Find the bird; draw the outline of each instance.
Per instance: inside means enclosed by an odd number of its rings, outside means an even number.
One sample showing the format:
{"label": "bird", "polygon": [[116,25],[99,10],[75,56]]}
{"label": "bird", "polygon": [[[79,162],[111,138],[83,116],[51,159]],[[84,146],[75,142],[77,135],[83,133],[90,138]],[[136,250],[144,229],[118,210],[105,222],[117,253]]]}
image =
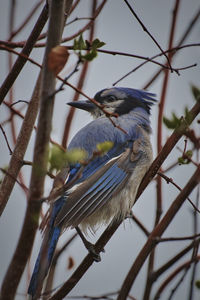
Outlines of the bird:
{"label": "bird", "polygon": [[[150,120],[151,106],[156,103],[156,95],[147,91],[124,87],[112,87],[103,89],[95,94],[94,98],[98,105],[88,100],[77,101],[67,103],[72,107],[87,111],[92,115],[93,120],[77,132],[71,141],[68,147],[68,151],[72,151],[75,149],[83,150],[87,155],[87,163],[78,162],[72,163],[69,167],[69,173],[66,181],[69,183],[69,189],[64,192],[51,206],[51,210],[43,241],[33,272],[28,289],[28,293],[32,299],[37,299],[42,283],[47,275],[50,267],[58,240],[63,231],[69,228],[76,228],[88,249],[94,256],[94,260],[99,261],[99,257],[92,248],[90,242],[85,239],[83,234],[89,230],[95,232],[101,225],[105,225],[116,220],[123,220],[129,214],[134,204],[138,188],[153,159],[152,147],[150,139],[151,129]],[[98,145],[108,145],[107,151],[97,151]]]}

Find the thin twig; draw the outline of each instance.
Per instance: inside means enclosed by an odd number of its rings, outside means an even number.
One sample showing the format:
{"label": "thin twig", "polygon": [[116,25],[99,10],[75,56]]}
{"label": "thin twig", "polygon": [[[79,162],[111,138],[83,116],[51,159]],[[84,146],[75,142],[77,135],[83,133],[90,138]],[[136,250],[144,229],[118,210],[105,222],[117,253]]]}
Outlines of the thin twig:
{"label": "thin twig", "polygon": [[[118,80],[112,84],[115,85],[120,81],[138,69],[142,66],[149,62],[158,65],[162,67],[162,71],[164,69],[169,69],[169,67],[168,66],[154,60],[154,58],[156,58],[164,54],[161,53],[157,54],[149,58],[149,57],[139,55],[130,53],[117,51],[102,49],[97,49],[98,52],[110,55],[118,55],[128,57],[132,57],[144,60],[144,62],[126,74]],[[23,54],[18,52],[13,49],[21,46],[21,44],[12,43],[10,42],[0,41],[0,49],[3,50],[11,52],[26,59],[27,60],[40,68],[40,64]],[[190,47],[199,47],[200,43],[190,43],[192,44],[187,44],[179,47],[175,47],[171,49],[165,51],[166,54],[170,52],[175,52],[182,49]],[[192,68],[198,65],[195,63],[184,67],[176,68],[173,69],[177,71],[177,72],[191,68]],[[67,46],[68,51],[69,50],[73,50],[73,46]],[[88,50],[90,50],[90,47],[88,47]],[[37,44],[34,46],[37,47]]]}
{"label": "thin twig", "polygon": [[[78,36],[87,30],[92,26],[92,24],[94,21],[98,16],[102,10],[107,1],[108,0],[103,0],[101,4],[98,7],[94,16],[93,15],[93,19],[91,19],[88,23],[75,33],[68,37],[64,38],[63,38],[61,43],[65,43],[76,38]],[[45,45],[45,43],[37,43],[37,46],[35,47],[44,47]],[[42,36],[42,38],[47,34],[43,34],[39,37],[41,38]],[[21,42],[22,43],[25,41]]]}
{"label": "thin twig", "polygon": [[[45,5],[33,29],[24,47],[21,52],[24,55],[29,56],[30,53],[34,46],[34,45],[48,18],[48,9],[47,5]],[[2,103],[9,90],[15,81],[26,62],[28,60],[24,58],[20,56],[19,56],[16,61],[12,68],[11,72],[8,75],[1,86],[0,91],[0,104]]]}
{"label": "thin twig", "polygon": [[[168,70],[165,70],[165,75],[162,88],[161,99],[159,105],[159,112],[157,125],[158,129],[157,134],[157,153],[159,153],[162,147],[162,122],[163,112],[166,95],[167,87],[169,72]],[[152,274],[154,268],[155,254],[155,247],[151,252],[149,257],[147,274],[146,285],[143,298],[145,300],[149,300],[152,287],[152,283],[150,275]],[[154,228],[156,227],[160,220],[162,212],[162,184],[161,179],[162,178],[158,177],[156,179],[157,183],[156,190],[156,213],[154,223]],[[168,49],[172,49],[173,43],[175,28],[177,18],[177,14],[179,6],[179,0],[176,0],[174,6],[173,14],[171,23],[171,27],[169,37]],[[168,61],[170,67],[172,58],[171,53],[170,51],[167,56],[166,54]],[[162,48],[161,51],[163,52]]]}
{"label": "thin twig", "polygon": [[[184,42],[191,32],[191,31],[194,27],[194,26],[197,22],[200,16],[200,8],[192,19],[182,36],[179,41],[177,45],[177,47],[180,47]],[[159,69],[152,77],[144,86],[143,89],[148,89],[150,85],[154,82],[161,73],[163,70],[164,69]],[[176,53],[177,52],[173,52],[172,56],[174,56]]]}
{"label": "thin twig", "polygon": [[158,278],[159,277],[170,268],[176,263],[193,248],[196,242],[194,239],[189,245],[179,252],[173,257],[170,260],[165,263],[151,274],[152,281],[154,281],[155,282]]}
{"label": "thin twig", "polygon": [[10,103],[10,107],[11,107],[19,103],[24,103],[29,104],[29,102],[25,100],[19,100],[15,102],[14,101],[11,105]]}
{"label": "thin twig", "polygon": [[[165,179],[167,183],[171,183],[172,184],[180,191],[182,190],[180,186],[174,182],[172,178],[170,178],[161,172],[157,172],[158,175]],[[188,196],[187,199],[193,207],[195,210],[196,211],[199,213],[200,213],[200,211],[194,204]]]}
{"label": "thin twig", "polygon": [[171,64],[171,63],[168,57],[164,52],[160,45],[159,44],[153,36],[148,30],[144,24],[137,15],[127,0],[124,0],[124,1],[127,5],[131,12],[137,20],[142,27],[144,31],[148,34],[157,46],[166,58],[170,68],[173,73],[174,69],[172,69]]}
{"label": "thin twig", "polygon": [[174,278],[175,277],[183,270],[189,266],[196,261],[199,261],[200,259],[200,255],[198,256],[197,256],[195,260],[192,261],[190,260],[184,263],[178,267],[172,272],[162,284],[159,288],[154,297],[154,300],[155,300],[159,299],[162,292],[165,288]]}
{"label": "thin twig", "polygon": [[146,259],[151,252],[154,248],[156,244],[155,237],[161,237],[184,202],[186,198],[193,190],[198,184],[200,180],[200,166],[195,172],[183,189],[174,201],[161,220],[152,232],[149,238],[140,252],[137,257],[130,269],[126,277],[120,290],[119,296],[118,296],[117,300],[125,300],[137,276],[139,271],[143,265]]}
{"label": "thin twig", "polygon": [[[65,149],[66,148],[68,140],[71,127],[73,118],[75,113],[75,109],[74,107],[70,107],[69,111],[66,118],[63,134],[62,139],[62,145]],[[77,85],[78,89],[82,90],[83,87],[86,79],[87,77],[87,73],[90,65],[88,61],[85,61],[83,64],[82,68]],[[91,15],[94,20],[91,27],[90,26],[89,39],[89,43],[92,43],[94,37],[95,29],[96,22],[94,17],[96,12],[96,5],[97,5],[96,1],[93,1],[92,9],[91,11]],[[79,98],[80,94],[76,91],[74,94],[73,101],[77,101]]]}
{"label": "thin twig", "polygon": [[146,228],[140,221],[133,213],[131,210],[131,217],[132,219],[139,227],[144,233],[147,237],[151,234],[150,233]]}
{"label": "thin twig", "polygon": [[13,177],[13,175],[9,173],[6,169],[0,168],[0,169],[2,172],[3,173],[9,177],[13,179],[12,180],[18,183],[18,184],[22,189],[27,191],[28,193],[28,188],[17,179],[18,178]]}
{"label": "thin twig", "polygon": [[90,20],[94,21],[94,18],[92,17],[76,17],[65,25],[68,25],[66,26],[70,25],[75,22],[82,20]]}
{"label": "thin twig", "polygon": [[160,243],[161,242],[176,241],[181,241],[192,240],[197,238],[200,237],[200,232],[199,234],[191,235],[192,236],[177,237],[160,238],[156,237],[155,240]]}
{"label": "thin twig", "polygon": [[61,91],[65,90],[64,89],[64,87],[67,82],[75,73],[79,71],[79,66],[81,62],[81,60],[79,59],[76,64],[74,68],[71,73],[64,78],[60,86],[55,90],[53,94],[49,96],[50,98],[54,96]]}
{"label": "thin twig", "polygon": [[9,150],[9,154],[12,155],[12,151],[10,146],[5,132],[1,124],[0,123],[0,128],[4,136],[7,146]]}
{"label": "thin twig", "polygon": [[26,17],[25,19],[17,29],[11,32],[10,36],[8,40],[9,41],[13,39],[27,24],[31,19],[32,17],[35,13],[44,0],[39,0],[35,5],[30,12]]}

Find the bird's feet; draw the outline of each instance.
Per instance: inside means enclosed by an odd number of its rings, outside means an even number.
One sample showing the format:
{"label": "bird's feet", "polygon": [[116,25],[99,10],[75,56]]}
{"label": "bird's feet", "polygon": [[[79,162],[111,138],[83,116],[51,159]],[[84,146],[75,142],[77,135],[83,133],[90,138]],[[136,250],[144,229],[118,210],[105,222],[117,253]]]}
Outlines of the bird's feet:
{"label": "bird's feet", "polygon": [[[95,245],[89,242],[85,237],[77,225],[76,230],[77,232],[85,246],[88,251],[96,262],[100,262],[101,260],[100,254],[96,251],[95,246]],[[104,248],[103,250],[102,248],[102,252],[105,252]]]}
{"label": "bird's feet", "polygon": [[94,244],[91,243],[87,240],[86,239],[84,244],[86,248],[91,255],[93,257],[94,261],[99,262],[101,261],[101,257],[99,253],[95,250],[95,248]]}

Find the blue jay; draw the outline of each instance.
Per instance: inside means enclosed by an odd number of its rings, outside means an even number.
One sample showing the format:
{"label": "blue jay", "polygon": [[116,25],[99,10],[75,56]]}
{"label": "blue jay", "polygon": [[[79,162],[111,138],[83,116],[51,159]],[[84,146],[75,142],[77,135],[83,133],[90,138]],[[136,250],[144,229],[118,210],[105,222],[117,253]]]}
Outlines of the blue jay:
{"label": "blue jay", "polygon": [[[87,229],[95,231],[101,224],[108,224],[109,220],[124,219],[130,211],[134,203],[138,188],[144,175],[152,162],[152,149],[149,136],[151,132],[150,121],[149,119],[151,106],[155,101],[155,95],[145,91],[121,87],[115,87],[102,90],[95,95],[94,99],[102,105],[103,105],[104,111],[88,100],[67,103],[71,106],[88,111],[95,119],[79,131],[74,137],[68,147],[69,150],[77,149],[81,149],[88,153],[88,163],[84,165],[77,163],[71,165],[67,181],[72,183],[71,187],[58,199],[54,202],[41,249],[37,260],[35,266],[28,290],[33,299],[37,299],[37,295],[38,286],[41,285],[48,272],[53,256],[58,239],[63,230],[70,227],[78,228],[79,224],[84,233]],[[112,148],[102,155],[93,156],[98,144],[105,142],[112,142]],[[112,121],[105,115],[105,111],[111,114]],[[76,176],[81,167],[82,169],[81,176]],[[46,247],[46,255],[41,251]]]}

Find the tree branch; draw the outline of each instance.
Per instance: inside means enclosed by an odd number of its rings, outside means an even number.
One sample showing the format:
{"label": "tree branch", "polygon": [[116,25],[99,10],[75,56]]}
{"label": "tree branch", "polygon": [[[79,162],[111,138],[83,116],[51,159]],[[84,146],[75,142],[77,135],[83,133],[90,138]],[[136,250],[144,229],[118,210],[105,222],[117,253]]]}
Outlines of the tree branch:
{"label": "tree branch", "polygon": [[[64,0],[52,0],[51,5],[50,17],[47,41],[47,45],[44,58],[43,74],[41,82],[41,105],[38,124],[34,153],[33,165],[31,177],[30,190],[29,199],[21,234],[14,255],[4,279],[2,286],[1,297],[2,300],[8,299],[10,300],[14,298],[20,279],[22,275],[28,259],[30,255],[34,239],[38,225],[41,203],[40,199],[43,193],[43,186],[47,167],[48,147],[50,136],[52,116],[54,102],[53,98],[49,99],[49,95],[52,95],[55,89],[55,75],[48,68],[48,55],[52,48],[59,44],[64,25]],[[68,0],[69,10],[73,1]]]}
{"label": "tree branch", "polygon": [[[49,6],[45,5],[33,29],[28,39],[21,52],[24,55],[29,56],[40,33],[45,25],[48,18],[48,7]],[[12,68],[11,72],[9,73],[7,77],[4,81],[0,89],[0,104],[2,103],[9,90],[15,81],[26,62],[28,60],[21,56],[19,56],[16,61]]]}
{"label": "tree branch", "polygon": [[152,232],[149,238],[140,252],[137,257],[135,261],[129,271],[124,281],[119,294],[117,300],[123,300],[127,299],[127,296],[137,276],[139,271],[143,265],[146,259],[156,244],[155,238],[161,236],[165,231],[184,202],[185,200],[197,185],[200,181],[200,166],[199,166],[184,188],[177,197],[172,204],[164,216]]}

